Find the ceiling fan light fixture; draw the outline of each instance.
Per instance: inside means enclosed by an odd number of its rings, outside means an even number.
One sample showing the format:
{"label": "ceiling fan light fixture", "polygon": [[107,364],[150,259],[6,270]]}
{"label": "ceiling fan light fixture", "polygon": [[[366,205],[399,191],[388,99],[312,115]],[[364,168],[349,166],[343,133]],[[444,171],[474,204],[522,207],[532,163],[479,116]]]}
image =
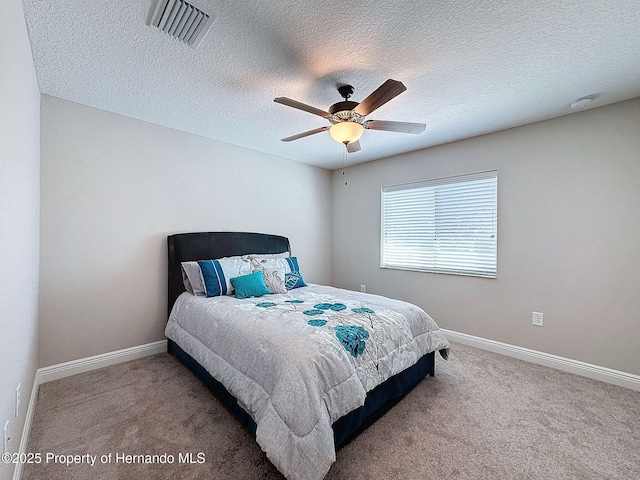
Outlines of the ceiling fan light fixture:
{"label": "ceiling fan light fixture", "polygon": [[364,128],[362,124],[349,121],[344,121],[332,125],[329,130],[331,137],[338,143],[346,144],[358,141],[362,135]]}
{"label": "ceiling fan light fixture", "polygon": [[345,145],[347,154],[361,151],[359,140],[363,133],[364,129],[417,134],[421,133],[427,128],[425,124],[417,123],[375,120],[365,120],[365,117],[406,90],[404,84],[396,80],[389,79],[359,103],[348,100],[354,91],[353,86],[343,85],[338,88],[338,92],[345,100],[334,104],[326,111],[286,97],[276,97],[274,102],[298,109],[321,117],[329,121],[333,125],[318,128],[280,139],[284,142],[288,142],[329,130],[331,137],[337,142]]}

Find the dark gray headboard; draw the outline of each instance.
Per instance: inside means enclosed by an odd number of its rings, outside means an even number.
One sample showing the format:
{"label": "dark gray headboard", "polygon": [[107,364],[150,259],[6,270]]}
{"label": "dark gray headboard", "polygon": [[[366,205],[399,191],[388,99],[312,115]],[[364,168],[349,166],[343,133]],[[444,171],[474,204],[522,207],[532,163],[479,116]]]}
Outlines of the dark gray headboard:
{"label": "dark gray headboard", "polygon": [[290,251],[290,244],[287,237],[267,234],[239,232],[200,232],[196,233],[184,233],[167,236],[168,250],[168,315],[170,312],[176,299],[185,289],[182,278],[181,262],[212,259],[255,253],[261,254],[268,253],[278,253]]}

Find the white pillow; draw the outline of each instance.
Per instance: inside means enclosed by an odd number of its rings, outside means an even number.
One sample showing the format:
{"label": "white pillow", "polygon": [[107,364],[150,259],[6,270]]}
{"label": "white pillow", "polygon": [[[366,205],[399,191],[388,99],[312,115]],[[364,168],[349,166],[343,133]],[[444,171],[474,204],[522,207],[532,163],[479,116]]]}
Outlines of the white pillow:
{"label": "white pillow", "polygon": [[202,296],[206,295],[203,278],[199,264],[195,261],[191,262],[182,262],[181,265],[183,281],[186,291],[195,295]]}

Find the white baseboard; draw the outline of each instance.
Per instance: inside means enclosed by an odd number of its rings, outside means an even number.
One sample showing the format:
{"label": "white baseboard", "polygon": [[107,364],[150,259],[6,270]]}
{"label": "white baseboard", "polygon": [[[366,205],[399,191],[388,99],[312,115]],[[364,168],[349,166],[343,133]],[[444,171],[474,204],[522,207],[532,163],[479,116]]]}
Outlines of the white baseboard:
{"label": "white baseboard", "polygon": [[38,369],[40,380],[39,384],[45,383],[62,378],[81,373],[132,360],[159,353],[166,352],[167,344],[166,340],[156,342],[97,355],[90,357],[62,363]]}
{"label": "white baseboard", "polygon": [[[129,361],[164,352],[167,348],[167,341],[163,340],[143,345],[106,353],[37,369],[35,375],[18,453],[26,453],[29,435],[31,429],[40,384],[112,365]],[[14,471],[13,480],[20,480],[22,475],[22,463],[17,463]]]}
{"label": "white baseboard", "polygon": [[489,351],[575,374],[623,387],[636,391],[640,391],[640,376],[579,361],[542,352],[470,335],[448,330],[440,329],[450,341],[456,342]]}

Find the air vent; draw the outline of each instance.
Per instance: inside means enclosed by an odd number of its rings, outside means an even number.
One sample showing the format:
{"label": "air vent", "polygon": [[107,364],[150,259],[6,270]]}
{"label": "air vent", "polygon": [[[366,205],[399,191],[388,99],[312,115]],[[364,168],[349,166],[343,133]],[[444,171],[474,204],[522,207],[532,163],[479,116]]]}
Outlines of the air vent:
{"label": "air vent", "polygon": [[157,0],[147,24],[158,28],[165,33],[193,47],[197,47],[204,37],[213,23],[215,16],[207,13],[198,8],[193,5],[182,0]]}

